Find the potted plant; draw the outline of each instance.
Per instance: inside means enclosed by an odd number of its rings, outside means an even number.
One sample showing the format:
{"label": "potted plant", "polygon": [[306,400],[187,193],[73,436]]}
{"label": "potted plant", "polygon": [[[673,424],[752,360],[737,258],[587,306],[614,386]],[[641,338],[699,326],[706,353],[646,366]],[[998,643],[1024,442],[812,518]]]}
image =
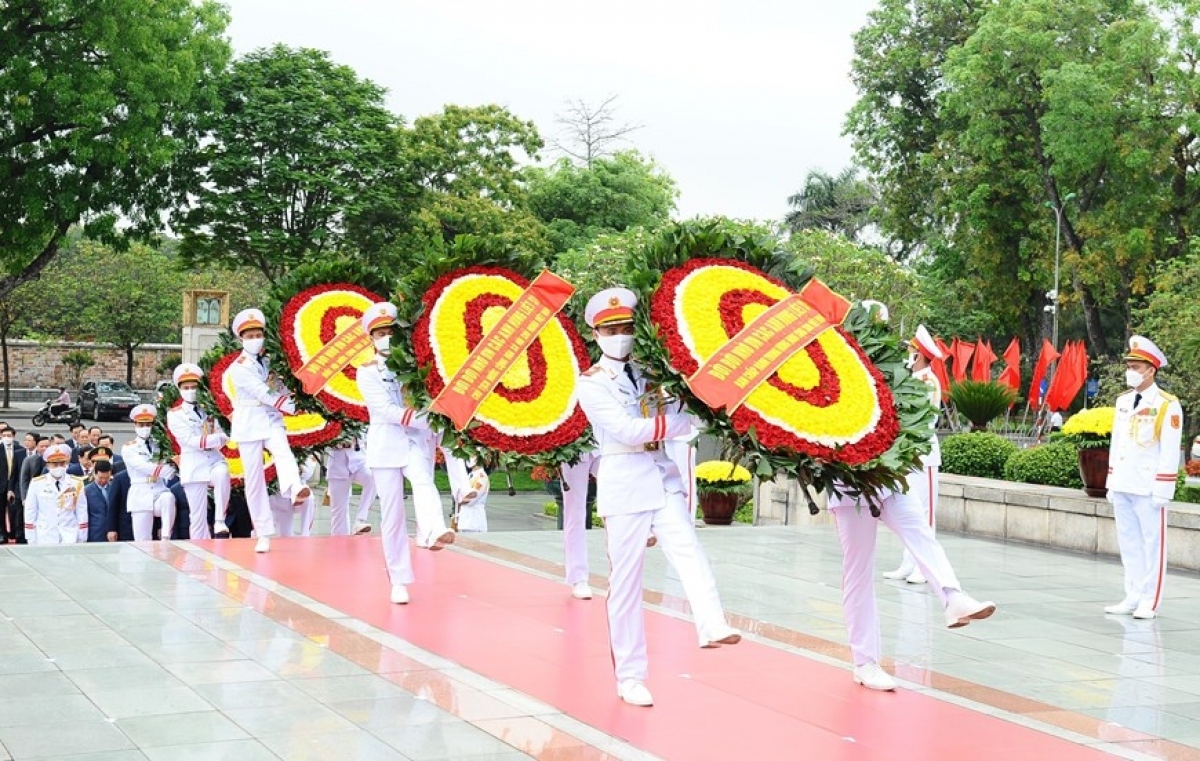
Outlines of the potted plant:
{"label": "potted plant", "polygon": [[1115,407],[1096,407],[1078,412],[1069,418],[1064,425],[1061,432],[1061,438],[1075,446],[1078,451],[1080,474],[1084,484],[1085,493],[1093,497],[1105,497],[1107,492],[1106,484],[1109,461],[1109,449],[1116,410]]}
{"label": "potted plant", "polygon": [[751,475],[747,469],[730,461],[716,460],[702,463],[698,465],[695,472],[699,506],[705,525],[731,525],[736,509],[749,499]]}

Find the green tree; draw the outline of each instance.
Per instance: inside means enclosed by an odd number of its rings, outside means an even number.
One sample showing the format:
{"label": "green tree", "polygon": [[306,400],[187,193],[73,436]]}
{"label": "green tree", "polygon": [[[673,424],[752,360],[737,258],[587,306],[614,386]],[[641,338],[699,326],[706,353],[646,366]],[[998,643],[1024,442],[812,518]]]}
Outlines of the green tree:
{"label": "green tree", "polygon": [[180,252],[188,268],[252,266],[273,280],[306,258],[339,250],[345,238],[345,219],[380,202],[382,169],[395,119],[383,106],[384,90],[370,81],[360,79],[351,68],[334,63],[324,51],[277,46],[254,52],[235,62],[220,84],[221,106],[201,121],[208,138],[192,159],[202,181],[192,206],[177,213],[172,224],[183,234]]}
{"label": "green tree", "polygon": [[134,350],[146,342],[179,342],[182,317],[181,294],[187,277],[178,269],[175,258],[142,244],[119,248],[83,238],[72,246],[43,277],[20,291],[22,298],[19,308],[40,333],[73,340],[107,343],[124,350],[127,362],[126,381],[132,383]]}
{"label": "green tree", "polygon": [[610,232],[618,233],[636,227],[654,227],[667,221],[678,195],[674,180],[652,160],[647,159],[630,149],[607,157],[594,157],[589,164],[577,165],[564,157],[547,168],[533,168],[528,171],[529,205],[534,215],[546,225],[548,236],[555,252],[559,253],[582,247],[601,233]]}
{"label": "green tree", "polygon": [[1200,302],[1195,297],[1200,291],[1200,245],[1193,240],[1191,253],[1160,267],[1155,276],[1156,288],[1144,307],[1135,313],[1136,331],[1151,338],[1168,357],[1169,365],[1163,372],[1164,384],[1173,393],[1180,397],[1190,429],[1196,430],[1195,419],[1200,413],[1200,338]]}
{"label": "green tree", "polygon": [[553,272],[573,284],[576,289],[568,309],[584,336],[590,335],[590,329],[583,320],[587,301],[598,291],[611,287],[624,286],[628,281],[626,275],[629,261],[633,253],[646,245],[654,233],[644,228],[637,227],[614,233],[601,233],[584,245],[559,254],[553,261]]}
{"label": "green tree", "polygon": [[9,0],[0,5],[0,193],[0,299],[38,274],[55,258],[72,225],[86,221],[93,232],[108,231],[119,216],[133,232],[147,232],[160,226],[160,212],[174,203],[190,178],[175,169],[177,155],[197,142],[196,117],[214,104],[215,75],[226,67],[230,53],[224,31],[229,19],[223,6],[212,0],[108,0],[102,4],[87,0]]}
{"label": "green tree", "polygon": [[802,190],[787,199],[792,209],[785,217],[785,225],[794,232],[813,229],[837,233],[854,242],[859,242],[859,235],[870,222],[870,215],[877,202],[877,194],[869,182],[859,179],[856,167],[851,167],[834,176],[818,169],[809,171]]}
{"label": "green tree", "polygon": [[491,249],[528,251],[532,256],[544,256],[549,250],[543,227],[528,209],[527,193],[519,170],[522,162],[535,158],[543,143],[533,123],[522,120],[498,105],[467,107],[447,105],[441,113],[417,118],[410,127],[398,126],[389,139],[380,184],[381,192],[373,204],[358,211],[349,222],[352,241],[357,250],[379,265],[400,269],[423,255],[434,256],[445,252],[458,235],[473,235]]}

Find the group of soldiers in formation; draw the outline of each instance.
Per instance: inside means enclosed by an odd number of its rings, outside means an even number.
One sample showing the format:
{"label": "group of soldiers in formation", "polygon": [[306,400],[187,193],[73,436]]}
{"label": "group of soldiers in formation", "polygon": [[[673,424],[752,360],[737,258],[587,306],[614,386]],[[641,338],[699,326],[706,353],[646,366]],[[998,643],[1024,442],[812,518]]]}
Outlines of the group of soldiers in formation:
{"label": "group of soldiers in formation", "polygon": [[[700,648],[737,645],[742,634],[727,624],[712,568],[695,531],[694,481],[696,421],[678,402],[646,413],[646,378],[632,355],[636,294],[621,287],[596,293],[588,302],[584,316],[602,357],[578,379],[577,398],[591,425],[597,445],[576,464],[562,468],[566,581],[575,599],[591,599],[584,529],[589,477],[596,477],[596,510],[604,520],[609,561],[607,615],[618,697],[629,705],[652,706],[642,596],[645,549],[658,545],[678,574],[689,602]],[[240,311],[231,326],[243,350],[226,372],[235,392],[229,434],[196,403],[203,374],[198,365],[181,364],[172,375],[181,397],[167,414],[167,427],[179,448],[178,473],[189,503],[191,538],[208,538],[207,507],[210,488],[215,502],[214,534],[228,535],[229,472],[221,448],[230,440],[236,443],[244,470],[245,498],[256,536],[255,552],[268,553],[272,536],[290,533],[291,512],[281,528],[271,501],[299,506],[312,503],[312,491],[288,444],[283,416],[296,410],[291,395],[272,384],[264,346],[265,317],[257,308]],[[882,644],[874,585],[877,524],[882,522],[896,533],[906,548],[901,566],[884,577],[928,584],[943,604],[946,626],[955,629],[992,616],[997,606],[965,593],[934,531],[940,457],[936,431],[930,430],[931,452],[905,477],[906,489],[879,494],[879,519],[849,496],[829,495],[843,556],[843,600],[855,682],[874,690],[895,690],[897,682],[882,668]],[[1129,391],[1117,400],[1109,482],[1125,574],[1125,598],[1105,612],[1153,619],[1160,603],[1165,562],[1165,504],[1173,496],[1182,422],[1178,400],[1158,388],[1154,377],[1167,360],[1150,340],[1135,335],[1126,358]],[[415,546],[435,551],[454,544],[456,533],[447,525],[434,479],[435,447],[426,414],[406,405],[402,387],[387,365],[397,313],[395,305],[381,301],[368,308],[360,320],[374,347],[374,356],[357,370],[357,382],[369,413],[364,463],[380,503],[383,553],[392,604],[408,604],[414,576],[407,530],[404,481],[410,485],[416,522]],[[80,499],[82,480],[65,474],[70,451],[61,444],[46,451],[48,473],[35,480],[26,503],[26,528],[31,542],[54,543],[86,540],[87,509]],[[162,517],[165,538],[174,519],[174,499],[162,485],[175,466],[156,457],[150,433],[157,414],[152,405],[138,405],[131,414],[137,436],[121,450],[131,478],[128,499],[135,541],[150,539],[154,516]],[[943,353],[923,325],[908,343],[912,374],[928,384],[931,404],[940,405],[941,389],[930,364]],[[348,509],[352,466],[336,480],[342,491],[331,516],[331,533],[349,533]],[[268,496],[263,451],[270,453],[278,481],[278,496]],[[886,307],[874,302],[875,319],[887,320]],[[361,514],[354,531],[370,530]]]}

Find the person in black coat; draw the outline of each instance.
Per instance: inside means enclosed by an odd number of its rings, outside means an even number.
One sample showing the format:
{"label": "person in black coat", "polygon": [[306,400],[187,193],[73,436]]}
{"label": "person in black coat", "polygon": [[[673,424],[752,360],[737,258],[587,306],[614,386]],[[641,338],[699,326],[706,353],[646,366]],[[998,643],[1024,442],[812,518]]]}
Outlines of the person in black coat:
{"label": "person in black coat", "polygon": [[112,481],[112,466],[110,460],[102,459],[95,462],[93,469],[93,480],[84,488],[88,507],[88,542],[97,542],[116,541],[118,533],[109,531],[111,524],[111,505],[115,497],[116,488]]}
{"label": "person in black coat", "polygon": [[[24,534],[23,502],[19,499],[20,491],[20,471],[26,456],[25,448],[15,442],[15,430],[8,425],[0,430],[0,481],[3,485],[0,490],[4,492],[5,514],[0,516],[0,544],[6,543],[9,538],[16,540]],[[7,528],[4,522],[7,516]]]}

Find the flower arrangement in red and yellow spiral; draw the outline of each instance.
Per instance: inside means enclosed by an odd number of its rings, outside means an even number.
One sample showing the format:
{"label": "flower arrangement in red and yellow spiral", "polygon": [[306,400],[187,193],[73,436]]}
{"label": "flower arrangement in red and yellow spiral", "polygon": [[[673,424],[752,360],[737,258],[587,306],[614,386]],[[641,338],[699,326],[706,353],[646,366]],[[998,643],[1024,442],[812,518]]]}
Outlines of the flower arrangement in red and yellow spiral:
{"label": "flower arrangement in red and yellow spiral", "polygon": [[[936,414],[921,383],[904,366],[907,352],[901,339],[863,309],[851,308],[841,324],[827,329],[780,365],[766,380],[752,387],[731,413],[725,406],[708,407],[687,382],[737,334],[762,314],[802,290],[811,278],[811,270],[786,251],[769,231],[721,219],[672,224],[630,258],[627,282],[639,295],[635,355],[641,359],[649,376],[668,394],[678,398],[705,423],[708,434],[724,444],[726,460],[742,461],[760,478],[786,473],[816,491],[840,491],[876,502],[885,489],[902,489],[905,475],[920,465],[920,457],[929,451],[932,424]],[[803,489],[813,512],[818,507]],[[762,347],[778,347],[768,339]],[[785,321],[781,329],[799,324]]]}
{"label": "flower arrangement in red and yellow spiral", "polygon": [[[385,300],[382,296],[362,286],[350,283],[328,283],[311,286],[297,293],[284,303],[279,324],[279,337],[283,352],[293,372],[299,371],[323,347],[348,327],[358,322],[369,305]],[[367,409],[357,385],[357,367],[374,357],[374,349],[368,345],[351,363],[332,377],[326,386],[313,395],[328,411],[342,414],[364,423],[368,421]]]}
{"label": "flower arrangement in red and yellow spiral", "polygon": [[[754,428],[759,444],[775,451],[791,451],[828,461],[860,466],[887,451],[899,432],[893,396],[884,379],[851,335],[838,326],[825,331],[780,367],[767,381],[757,387],[730,416],[734,429],[743,435]],[[698,258],[665,272],[651,300],[650,315],[675,369],[684,376],[691,376],[730,339],[765,310],[792,293],[783,283],[749,264],[734,259]]]}
{"label": "flower arrangement in red and yellow spiral", "polygon": [[[584,433],[588,423],[575,398],[575,378],[591,365],[588,355],[574,325],[560,312],[517,360],[486,399],[480,405],[466,434],[483,446],[503,452],[529,456],[540,455],[576,442]],[[413,349],[417,365],[425,371],[425,389],[430,399],[436,399],[473,350],[529,285],[530,279],[501,267],[471,266],[449,272],[436,280],[422,298],[424,308],[413,329]]]}

